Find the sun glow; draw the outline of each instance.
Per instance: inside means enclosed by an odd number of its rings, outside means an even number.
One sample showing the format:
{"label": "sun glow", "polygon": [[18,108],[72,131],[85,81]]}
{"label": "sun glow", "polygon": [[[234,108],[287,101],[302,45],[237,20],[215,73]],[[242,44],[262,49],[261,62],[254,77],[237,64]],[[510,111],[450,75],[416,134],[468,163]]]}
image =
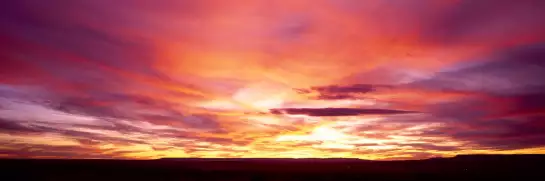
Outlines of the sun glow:
{"label": "sun glow", "polygon": [[310,134],[306,135],[284,135],[280,136],[275,140],[280,141],[339,141],[350,137],[350,136],[343,133],[332,128],[326,127],[327,126],[322,126],[314,129]]}

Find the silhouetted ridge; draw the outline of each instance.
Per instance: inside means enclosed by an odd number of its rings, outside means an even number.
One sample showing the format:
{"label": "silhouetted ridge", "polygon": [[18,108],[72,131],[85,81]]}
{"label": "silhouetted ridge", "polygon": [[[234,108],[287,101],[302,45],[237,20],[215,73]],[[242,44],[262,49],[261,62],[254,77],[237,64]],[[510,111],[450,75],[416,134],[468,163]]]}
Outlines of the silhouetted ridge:
{"label": "silhouetted ridge", "polygon": [[356,158],[161,158],[158,160],[171,161],[195,161],[202,162],[217,161],[240,162],[259,162],[263,161],[268,162],[323,162],[343,162],[366,161],[371,161],[369,160],[364,160]]}
{"label": "silhouetted ridge", "polygon": [[10,159],[0,159],[0,170],[5,178],[18,178],[15,180],[87,180],[91,181],[102,180],[129,180],[133,181],[142,180],[205,180],[209,181],[240,180],[270,181],[289,180],[329,181],[356,180],[434,180],[456,181],[465,180],[505,180],[510,177],[514,180],[536,180],[534,178],[541,178],[545,164],[545,155],[461,155],[449,158],[436,158],[421,160],[389,161],[375,161],[346,158],[311,158],[299,159],[277,158],[166,158],[154,160],[98,160]]}
{"label": "silhouetted ridge", "polygon": [[457,160],[472,160],[479,161],[498,160],[545,160],[545,155],[543,154],[466,154],[468,155],[461,154],[463,155],[458,155],[452,158],[452,159]]}

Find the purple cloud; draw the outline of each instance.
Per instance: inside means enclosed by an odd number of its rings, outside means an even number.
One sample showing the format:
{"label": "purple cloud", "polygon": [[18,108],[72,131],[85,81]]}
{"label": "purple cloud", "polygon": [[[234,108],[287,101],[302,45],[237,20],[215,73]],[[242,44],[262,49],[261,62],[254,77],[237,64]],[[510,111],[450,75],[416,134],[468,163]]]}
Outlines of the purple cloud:
{"label": "purple cloud", "polygon": [[308,94],[318,94],[313,98],[321,100],[329,100],[352,99],[356,99],[361,98],[364,94],[372,92],[383,89],[390,89],[394,86],[385,85],[369,84],[354,84],[350,85],[336,85],[320,86],[316,86],[305,89],[295,89],[296,92],[303,95]]}
{"label": "purple cloud", "polygon": [[537,17],[545,16],[544,7],[545,9],[545,2],[538,0],[522,0],[518,1],[502,0],[480,0],[478,1],[466,0],[455,2],[452,7],[448,8],[436,16],[430,17],[431,21],[424,25],[426,28],[422,35],[423,40],[430,40],[440,44],[449,43],[498,43],[513,42],[512,38],[532,36],[541,39],[545,38],[540,32],[545,31],[545,20]]}
{"label": "purple cloud", "polygon": [[377,115],[400,114],[404,114],[417,113],[412,111],[393,110],[385,109],[370,109],[348,108],[284,108],[280,109],[272,109],[270,113],[277,114],[288,114],[297,115],[320,116],[347,116],[368,115]]}

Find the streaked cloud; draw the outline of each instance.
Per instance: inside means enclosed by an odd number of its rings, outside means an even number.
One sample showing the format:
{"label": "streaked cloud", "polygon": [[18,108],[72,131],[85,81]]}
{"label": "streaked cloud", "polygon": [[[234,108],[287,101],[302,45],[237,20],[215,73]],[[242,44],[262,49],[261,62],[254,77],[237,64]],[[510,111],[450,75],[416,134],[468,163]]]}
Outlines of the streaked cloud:
{"label": "streaked cloud", "polygon": [[286,108],[282,109],[273,109],[271,112],[274,114],[284,113],[289,114],[299,115],[318,116],[347,116],[368,115],[381,114],[385,115],[390,114],[400,114],[415,113],[410,111],[393,110],[379,109],[368,109],[346,108]]}

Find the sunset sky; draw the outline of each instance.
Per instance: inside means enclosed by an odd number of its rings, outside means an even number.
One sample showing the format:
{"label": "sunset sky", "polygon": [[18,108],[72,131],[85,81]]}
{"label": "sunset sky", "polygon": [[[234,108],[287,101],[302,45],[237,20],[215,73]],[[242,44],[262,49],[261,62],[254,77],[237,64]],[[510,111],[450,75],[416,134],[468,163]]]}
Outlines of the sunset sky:
{"label": "sunset sky", "polygon": [[460,154],[487,153],[545,153],[545,17],[545,1],[538,0],[155,0],[15,0],[0,2],[0,128],[0,157],[33,158],[103,158],[146,159],[166,157],[342,157],[379,160],[386,159],[419,159]]}

